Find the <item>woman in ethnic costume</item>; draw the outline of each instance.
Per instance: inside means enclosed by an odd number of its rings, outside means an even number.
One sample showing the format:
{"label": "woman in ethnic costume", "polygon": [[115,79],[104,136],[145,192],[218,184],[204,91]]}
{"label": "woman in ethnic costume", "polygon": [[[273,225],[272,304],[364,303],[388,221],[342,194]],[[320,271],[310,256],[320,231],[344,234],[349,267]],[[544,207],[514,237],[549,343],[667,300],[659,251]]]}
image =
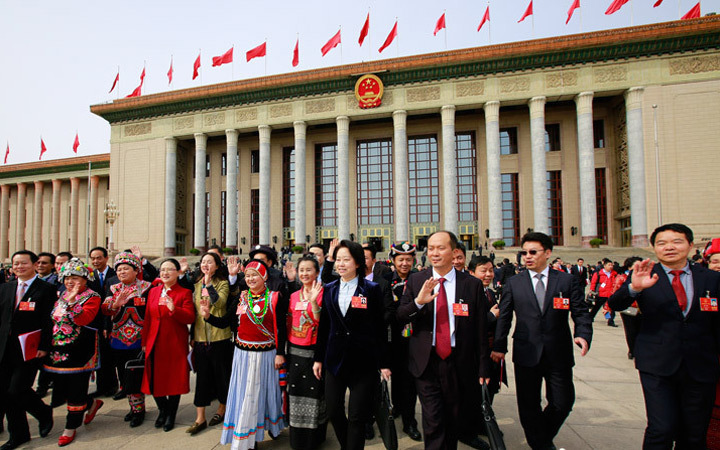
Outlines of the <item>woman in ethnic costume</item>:
{"label": "woman in ethnic costume", "polygon": [[[193,435],[210,426],[221,424],[224,420],[232,363],[232,332],[227,324],[222,327],[213,326],[199,313],[203,305],[207,307],[211,316],[223,318],[228,314],[228,303],[229,287],[226,270],[217,254],[208,252],[202,256],[200,266],[203,276],[195,285],[193,300],[196,312],[196,318],[192,328],[193,355],[194,365],[197,374],[194,401],[196,408],[196,419],[194,424],[185,431]],[[208,424],[206,420],[206,409],[216,398],[219,403],[218,409]]]}
{"label": "woman in ethnic costume", "polygon": [[326,439],[327,419],[323,383],[314,376],[313,369],[315,347],[317,340],[317,332],[320,315],[323,291],[322,284],[318,282],[319,266],[317,259],[312,254],[299,259],[297,264],[298,276],[303,285],[302,289],[291,294],[288,312],[288,378],[290,441],[291,447],[296,450],[312,449],[318,447]]}
{"label": "woman in ethnic costume", "polygon": [[287,302],[283,302],[278,292],[270,291],[265,285],[268,275],[268,267],[260,260],[252,260],[245,268],[245,280],[249,289],[241,292],[239,299],[225,318],[211,316],[206,305],[201,311],[204,318],[217,326],[223,326],[229,323],[236,332],[234,354],[226,414],[221,437],[221,444],[231,443],[233,450],[254,448],[256,444],[264,439],[265,430],[273,438],[277,437],[285,426],[282,395],[279,384],[279,370],[285,362],[285,344],[287,331]]}
{"label": "woman in ethnic costume", "polygon": [[[706,445],[709,450],[720,450],[720,381],[718,381],[716,388],[716,396],[707,434]],[[720,272],[720,238],[716,238],[711,240],[706,246],[703,252],[703,261],[707,267],[711,270]]]}
{"label": "woman in ethnic costume", "polygon": [[93,400],[88,394],[88,389],[90,374],[99,367],[98,350],[98,330],[87,327],[95,318],[100,308],[101,298],[87,286],[88,279],[93,279],[92,270],[76,257],[64,264],[59,274],[59,278],[64,284],[66,289],[56,302],[52,312],[53,330],[52,346],[47,363],[43,366],[46,371],[54,374],[53,398],[67,400],[67,414],[65,430],[58,440],[58,445],[62,447],[73,442],[77,429],[83,421],[83,415],[87,412],[84,423],[89,424],[103,404],[101,400]]}
{"label": "woman in ethnic costume", "polygon": [[159,415],[155,422],[156,429],[162,427],[167,432],[174,428],[175,419],[181,395],[189,392],[189,366],[187,358],[189,338],[188,327],[195,319],[195,308],[192,297],[192,291],[184,288],[177,284],[180,266],[176,259],[167,259],[160,266],[160,283],[149,290],[147,300],[145,321],[142,334],[142,344],[146,357],[142,386],[142,393],[153,395],[159,410]]}
{"label": "woman in ethnic costume", "polygon": [[[125,366],[128,361],[138,358],[142,351],[142,332],[144,321],[146,305],[146,292],[152,287],[149,282],[138,279],[138,274],[142,268],[140,259],[131,252],[122,252],[117,254],[114,261],[114,268],[120,282],[111,286],[109,290],[110,294],[102,304],[102,310],[104,314],[112,317],[112,328],[110,341],[121,382],[125,381],[126,375]],[[127,396],[131,410],[125,417],[125,421],[130,421],[130,427],[137,427],[143,423],[145,415],[145,406],[144,395],[141,391],[133,392],[129,391],[131,387],[125,385],[121,387]]]}

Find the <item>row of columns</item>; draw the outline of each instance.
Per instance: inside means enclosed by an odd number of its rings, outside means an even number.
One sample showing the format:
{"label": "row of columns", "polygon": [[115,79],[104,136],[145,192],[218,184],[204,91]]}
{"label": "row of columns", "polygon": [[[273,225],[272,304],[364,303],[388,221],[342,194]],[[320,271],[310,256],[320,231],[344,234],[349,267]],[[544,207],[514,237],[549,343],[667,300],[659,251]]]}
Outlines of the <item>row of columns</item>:
{"label": "row of columns", "polygon": [[[577,112],[579,182],[582,244],[587,247],[592,238],[597,237],[597,216],[593,127],[592,92],[582,92],[575,97]],[[644,175],[644,150],[642,120],[642,87],[635,87],[625,93],[627,118],[633,246],[647,246],[647,226]],[[545,136],[545,114],[546,96],[536,96],[528,101],[530,120],[534,230],[549,233]],[[489,238],[491,242],[503,238],[500,156],[499,100],[484,103],[486,138],[486,152]],[[394,182],[395,240],[410,240],[407,137],[407,110],[393,111],[394,144],[393,148]],[[443,183],[443,228],[457,232],[457,175],[455,133],[455,105],[445,105],[440,110],[442,127]],[[349,117],[340,116],[336,118],[337,134],[337,182],[338,238],[348,240],[350,233],[349,212]],[[295,238],[296,244],[305,244],[306,228],[306,141],[307,125],[303,120],[293,123],[295,142]],[[271,126],[259,125],[259,213],[260,243],[270,244],[270,184],[271,180],[270,149]],[[207,134],[195,133],[195,193],[195,214],[194,247],[204,248],[207,216],[205,212],[205,182]],[[227,144],[227,246],[237,248],[237,178],[238,130],[226,130]],[[176,138],[166,138],[166,197],[165,254],[173,254],[175,245],[175,210],[177,143]]]}

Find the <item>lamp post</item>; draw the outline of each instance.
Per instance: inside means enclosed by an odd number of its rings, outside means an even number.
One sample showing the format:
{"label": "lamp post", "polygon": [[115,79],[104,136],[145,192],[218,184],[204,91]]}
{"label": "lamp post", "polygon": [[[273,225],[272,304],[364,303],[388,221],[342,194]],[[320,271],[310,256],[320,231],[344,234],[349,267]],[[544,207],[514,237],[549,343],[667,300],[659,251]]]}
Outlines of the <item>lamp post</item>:
{"label": "lamp post", "polygon": [[104,212],[105,217],[106,221],[110,224],[108,250],[112,253],[114,250],[114,241],[113,234],[114,224],[120,214],[119,209],[112,199],[106,205]]}

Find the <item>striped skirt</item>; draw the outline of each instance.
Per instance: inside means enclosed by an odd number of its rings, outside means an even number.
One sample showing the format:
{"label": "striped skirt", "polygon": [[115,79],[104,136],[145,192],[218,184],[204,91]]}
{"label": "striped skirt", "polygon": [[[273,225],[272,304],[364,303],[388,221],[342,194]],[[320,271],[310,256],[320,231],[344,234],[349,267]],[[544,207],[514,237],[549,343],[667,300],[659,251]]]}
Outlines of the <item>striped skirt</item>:
{"label": "striped skirt", "polygon": [[232,444],[231,448],[245,450],[255,447],[256,442],[263,441],[265,430],[277,437],[285,426],[282,409],[282,397],[280,389],[278,372],[274,366],[276,350],[264,351],[248,351],[235,347],[234,352],[233,364],[225,416],[221,438],[221,444]]}

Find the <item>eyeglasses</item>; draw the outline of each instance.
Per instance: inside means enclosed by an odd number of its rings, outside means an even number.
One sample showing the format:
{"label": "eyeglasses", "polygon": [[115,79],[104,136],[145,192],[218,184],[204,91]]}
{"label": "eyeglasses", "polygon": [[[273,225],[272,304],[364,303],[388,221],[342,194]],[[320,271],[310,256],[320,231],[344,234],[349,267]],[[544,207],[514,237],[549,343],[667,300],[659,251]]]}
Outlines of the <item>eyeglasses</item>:
{"label": "eyeglasses", "polygon": [[543,251],[541,250],[532,249],[530,250],[523,250],[519,251],[520,255],[525,256],[528,254],[532,255],[533,256]]}

